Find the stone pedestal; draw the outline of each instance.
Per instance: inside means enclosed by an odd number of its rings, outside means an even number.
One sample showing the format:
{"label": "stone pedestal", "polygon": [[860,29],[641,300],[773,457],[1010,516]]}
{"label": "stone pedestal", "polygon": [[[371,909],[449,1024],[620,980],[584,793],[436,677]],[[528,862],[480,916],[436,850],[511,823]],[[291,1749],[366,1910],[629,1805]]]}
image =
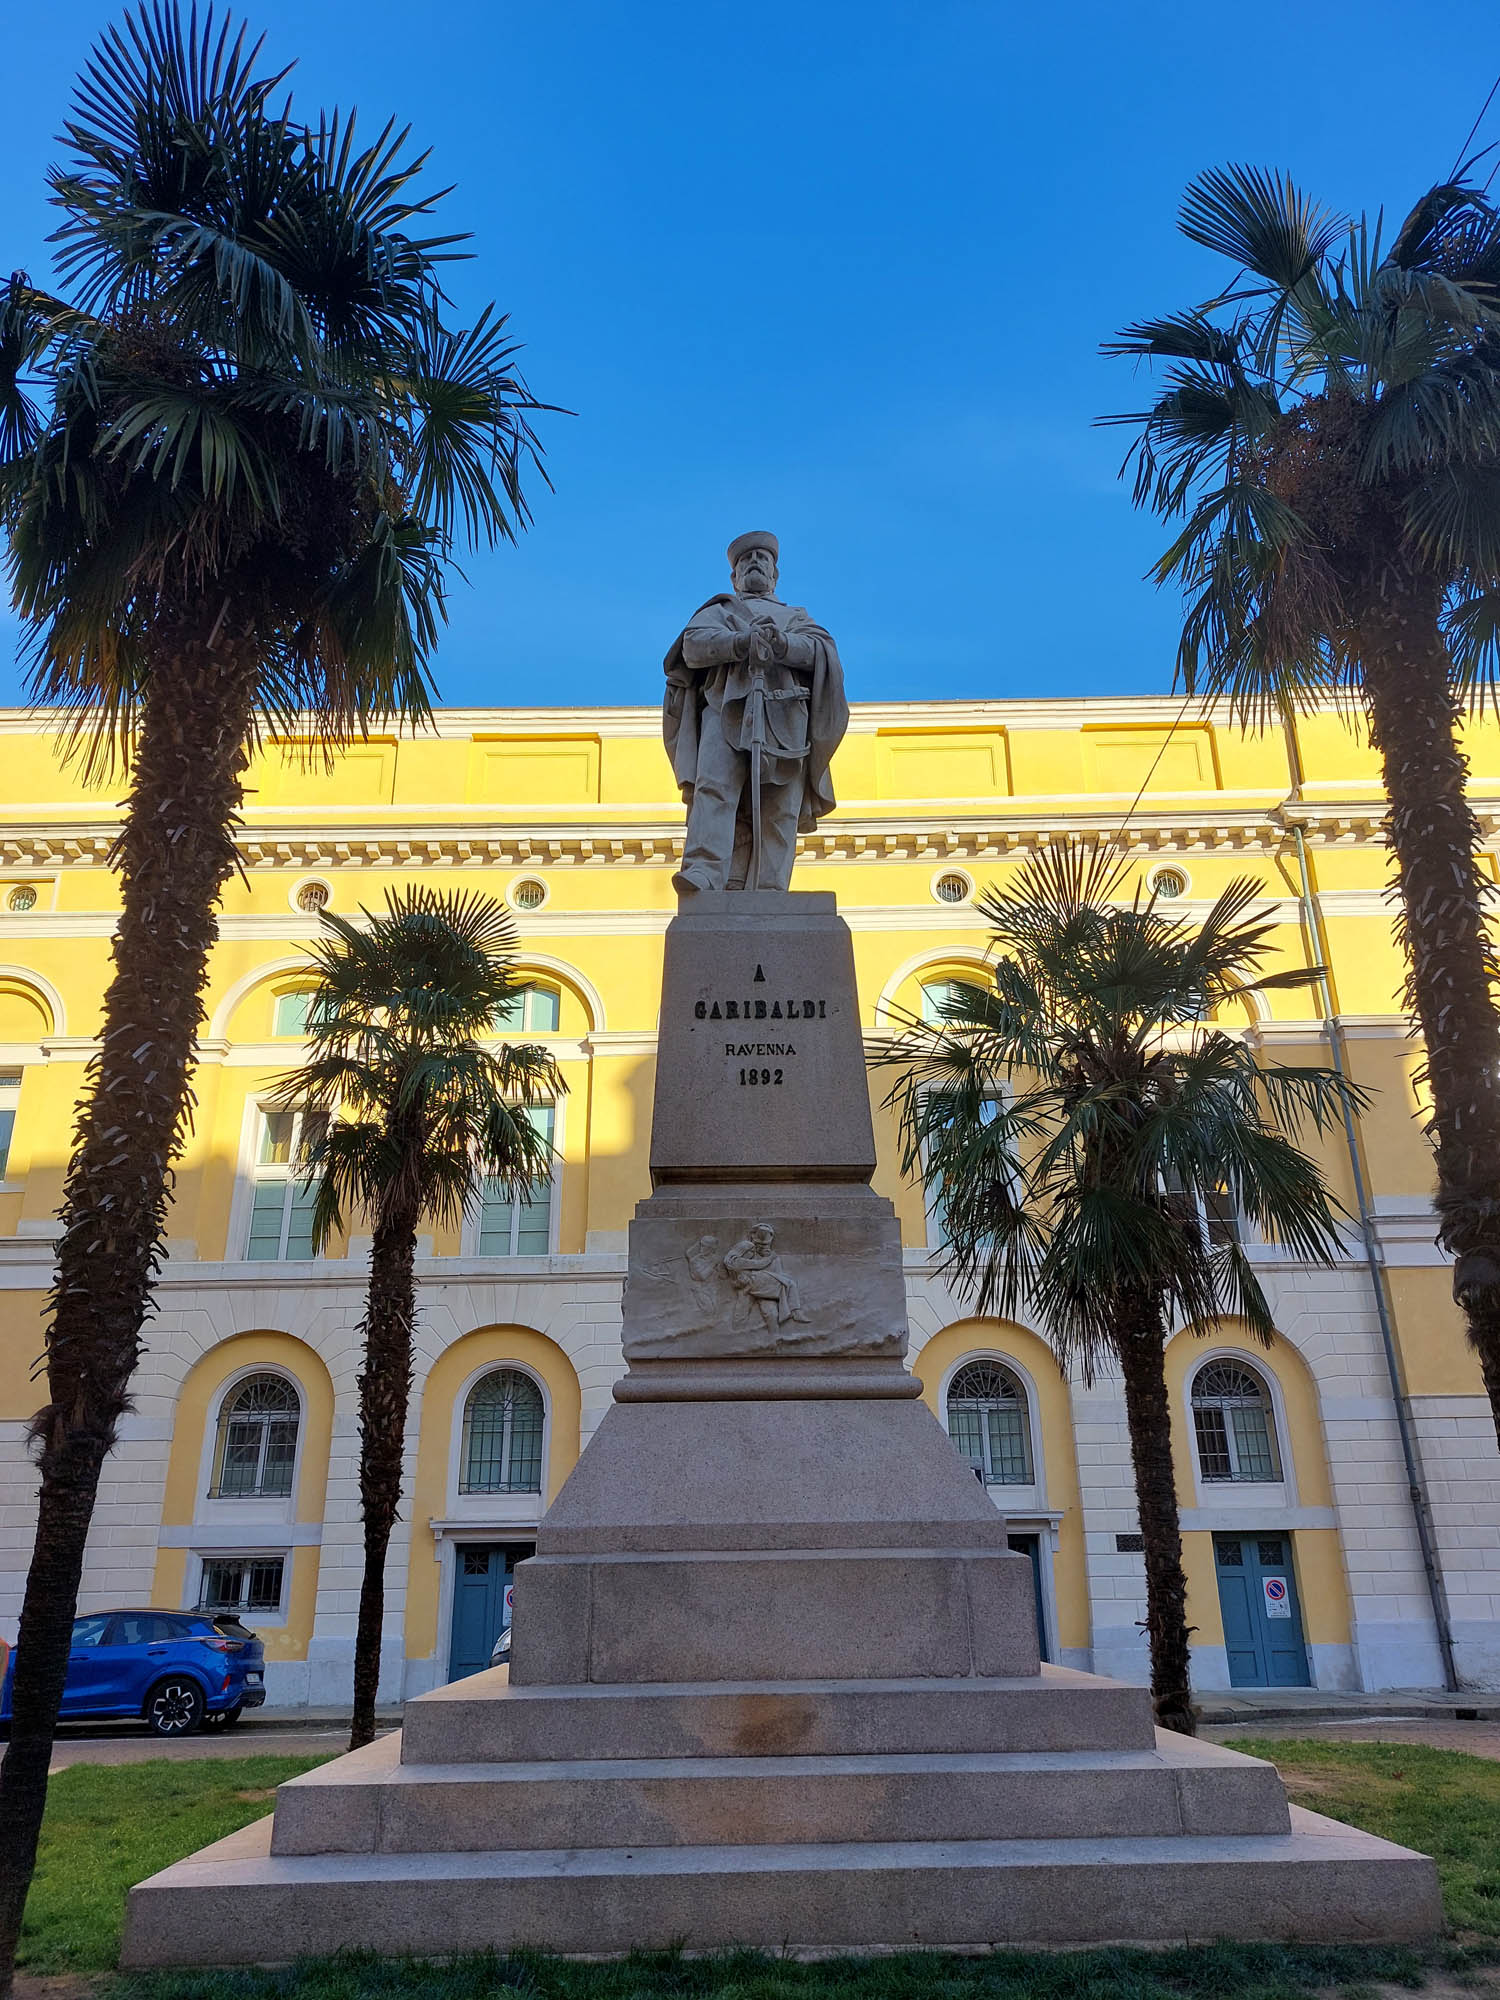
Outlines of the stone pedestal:
{"label": "stone pedestal", "polygon": [[1211,1745],[1153,1736],[1146,1692],[1039,1665],[1029,1562],[1008,1550],[1005,1523],[924,1405],[908,1371],[899,1225],[870,1187],[874,1150],[849,937],[828,895],[700,894],[668,931],[651,1156],[654,1189],[631,1225],[623,1337],[629,1373],[515,1577],[513,1663],[409,1703],[404,1732],[281,1787],[274,1816],[132,1891],[124,1952],[128,1966],[267,1960],[353,1945],[436,1954],[486,1946],[603,1954],[670,1943],[811,1951],[1240,1938],[1409,1939],[1441,1926],[1435,1871],[1427,1859],[1288,1806],[1273,1767]]}

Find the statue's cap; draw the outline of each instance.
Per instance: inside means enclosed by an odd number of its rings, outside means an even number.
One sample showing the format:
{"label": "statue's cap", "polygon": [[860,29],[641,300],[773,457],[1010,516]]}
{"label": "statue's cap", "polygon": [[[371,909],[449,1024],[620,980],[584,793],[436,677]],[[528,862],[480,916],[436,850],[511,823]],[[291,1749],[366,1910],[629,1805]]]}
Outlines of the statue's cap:
{"label": "statue's cap", "polygon": [[779,560],[779,541],[776,535],[765,531],[751,531],[735,537],[728,546],[727,554],[731,569],[740,556],[752,549],[768,550],[774,558]]}

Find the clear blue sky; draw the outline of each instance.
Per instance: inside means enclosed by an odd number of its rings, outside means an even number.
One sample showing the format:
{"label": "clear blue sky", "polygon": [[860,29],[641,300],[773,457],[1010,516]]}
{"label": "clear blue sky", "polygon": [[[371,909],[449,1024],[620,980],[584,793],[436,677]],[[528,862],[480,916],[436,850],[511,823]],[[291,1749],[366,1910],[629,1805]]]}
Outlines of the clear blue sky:
{"label": "clear blue sky", "polygon": [[[1151,691],[1170,685],[1175,606],[1141,579],[1163,536],[1115,480],[1122,441],[1090,420],[1139,397],[1128,364],[1098,359],[1097,342],[1130,317],[1192,303],[1220,274],[1174,230],[1183,183],[1204,166],[1237,159],[1285,167],[1336,205],[1402,212],[1452,161],[1500,65],[1500,23],[1491,0],[1446,0],[1443,32],[1399,0],[1361,4],[1013,6],[989,0],[476,0],[258,0],[247,14],[278,63],[295,57],[299,108],[354,104],[370,127],[394,113],[432,146],[452,225],[475,231],[477,257],[455,280],[465,310],[492,296],[512,315],[534,391],[577,412],[545,423],[554,493],[535,489],[535,526],[517,547],[473,560],[435,663],[445,702],[654,701],[666,644],[701,597],[724,586],[723,545],[744,527],[769,526],[782,536],[782,590],[834,630],[856,699]],[[10,10],[0,258],[45,272],[43,179],[77,68],[111,7],[77,0]],[[17,699],[13,623],[0,627],[0,700]],[[1500,138],[1500,95],[1481,136]]]}

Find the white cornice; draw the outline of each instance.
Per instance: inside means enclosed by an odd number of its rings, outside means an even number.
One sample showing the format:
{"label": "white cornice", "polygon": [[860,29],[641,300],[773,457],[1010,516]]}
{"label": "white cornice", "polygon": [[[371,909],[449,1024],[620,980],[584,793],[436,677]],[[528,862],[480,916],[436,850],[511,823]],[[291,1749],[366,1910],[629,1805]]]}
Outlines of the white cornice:
{"label": "white cornice", "polygon": [[[798,842],[804,862],[979,861],[1012,859],[1068,833],[1116,834],[1125,854],[1274,853],[1286,840],[1274,805],[1226,807],[1217,793],[1189,806],[1143,807],[1122,831],[1120,810],[1091,799],[998,799],[981,811],[905,801],[897,810],[843,809]],[[235,836],[245,866],[268,869],[365,869],[674,866],[681,853],[682,820],[621,818],[602,806],[588,822],[535,819],[523,826],[470,819],[459,825],[406,817],[343,823],[246,824]],[[119,823],[30,820],[0,826],[0,865],[20,867],[105,867]],[[1341,801],[1302,810],[1298,818],[1317,844],[1381,844],[1382,806]],[[1500,838],[1500,799],[1473,800],[1485,841]],[[1,936],[44,921],[42,913],[0,916]]]}

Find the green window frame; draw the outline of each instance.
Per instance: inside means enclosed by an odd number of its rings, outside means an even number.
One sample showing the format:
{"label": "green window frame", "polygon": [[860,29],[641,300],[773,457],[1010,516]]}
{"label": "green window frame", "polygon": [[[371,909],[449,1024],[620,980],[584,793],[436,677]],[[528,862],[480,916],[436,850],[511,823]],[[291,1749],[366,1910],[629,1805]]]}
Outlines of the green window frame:
{"label": "green window frame", "polygon": [[18,1112],[22,1075],[21,1070],[0,1070],[0,1183],[5,1181],[13,1139],[15,1121]]}
{"label": "green window frame", "polygon": [[[484,1182],[475,1238],[475,1255],[506,1257],[547,1255],[552,1249],[552,1223],[555,1181],[552,1173],[534,1182],[519,1199],[508,1193],[501,1182],[488,1176]],[[524,1108],[523,1115],[549,1144],[554,1142],[555,1106],[539,1105]]]}
{"label": "green window frame", "polygon": [[545,1413],[542,1395],[532,1378],[509,1367],[491,1371],[474,1384],[465,1401],[461,1446],[459,1490],[461,1494],[541,1493]]}
{"label": "green window frame", "polygon": [[493,1013],[492,1024],[496,1034],[556,1034],[560,1029],[560,990],[553,986],[532,982],[519,988]]}
{"label": "green window frame", "polygon": [[284,1376],[263,1370],[232,1385],[222,1398],[216,1436],[210,1498],[287,1498],[292,1492],[302,1402],[294,1385]]}
{"label": "green window frame", "polygon": [[253,1261],[308,1260],[315,1255],[312,1245],[316,1185],[299,1177],[299,1167],[316,1134],[322,1114],[305,1114],[299,1110],[264,1108],[260,1109],[255,1159],[251,1170],[252,1198],[245,1257]]}
{"label": "green window frame", "polygon": [[985,1486],[1034,1484],[1034,1474],[1028,1399],[1022,1382],[1010,1369],[994,1359],[981,1359],[964,1364],[951,1379],[947,1394],[948,1435]]}
{"label": "green window frame", "polygon": [[1200,1367],[1192,1382],[1191,1402],[1200,1476],[1204,1482],[1279,1483],[1283,1478],[1273,1407],[1267,1387],[1248,1366],[1233,1360],[1210,1360]]}

